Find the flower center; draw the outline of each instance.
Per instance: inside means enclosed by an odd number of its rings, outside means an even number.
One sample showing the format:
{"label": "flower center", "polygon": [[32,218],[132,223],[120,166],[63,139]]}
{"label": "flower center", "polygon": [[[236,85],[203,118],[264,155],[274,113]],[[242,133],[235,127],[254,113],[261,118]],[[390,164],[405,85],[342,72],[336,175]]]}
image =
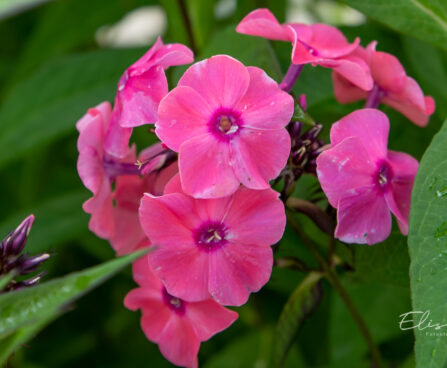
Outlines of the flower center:
{"label": "flower center", "polygon": [[205,251],[209,251],[214,250],[224,245],[226,242],[227,229],[222,223],[216,222],[209,222],[202,224],[199,228],[194,231],[194,239],[197,245]]}
{"label": "flower center", "polygon": [[173,296],[167,292],[166,288],[163,288],[162,292],[164,301],[168,306],[170,309],[179,314],[184,314],[185,310],[185,302],[181,299]]}
{"label": "flower center", "polygon": [[220,140],[228,141],[234,137],[239,131],[241,127],[241,122],[240,115],[237,111],[233,111],[232,109],[223,108],[221,107],[215,111],[208,123],[208,127],[211,132]]}
{"label": "flower center", "polygon": [[393,175],[392,170],[389,164],[385,161],[382,161],[378,163],[378,168],[375,175],[375,182],[381,191],[385,191],[389,189]]}

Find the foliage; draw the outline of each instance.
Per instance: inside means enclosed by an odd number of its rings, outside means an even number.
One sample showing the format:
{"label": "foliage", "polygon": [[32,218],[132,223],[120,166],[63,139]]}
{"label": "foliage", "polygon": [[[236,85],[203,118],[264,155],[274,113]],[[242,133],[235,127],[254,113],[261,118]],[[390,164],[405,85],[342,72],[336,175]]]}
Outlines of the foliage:
{"label": "foliage", "polygon": [[[117,22],[125,13],[143,5],[162,5],[168,15],[168,29],[163,37],[166,42],[191,42],[178,2],[169,0],[137,0],[115,1],[60,0],[44,3],[16,14],[10,13],[0,23],[0,190],[0,238],[16,226],[25,214],[34,213],[37,218],[26,249],[31,253],[50,250],[54,255],[48,263],[48,281],[108,260],[114,256],[108,244],[87,232],[88,217],[82,211],[82,203],[88,196],[87,191],[80,191],[81,184],[76,172],[76,132],[74,124],[88,107],[113,98],[120,75],[145,49],[101,49],[95,41],[95,32],[102,26]],[[414,334],[398,329],[399,316],[411,310],[430,310],[433,321],[445,324],[445,291],[446,269],[445,245],[447,204],[445,154],[447,127],[446,123],[422,159],[413,195],[409,242],[410,259],[405,238],[395,229],[387,241],[373,247],[336,245],[342,282],[371,330],[372,336],[387,364],[412,365]],[[239,310],[240,318],[230,329],[204,343],[199,356],[202,365],[208,368],[267,366],[275,354],[282,359],[290,346],[284,367],[366,367],[370,365],[368,349],[339,296],[331,290],[327,281],[321,280],[321,300],[307,320],[293,320],[290,313],[303,307],[293,298],[301,299],[302,285],[309,281],[300,271],[276,267],[270,283]],[[52,313],[20,321],[0,343],[0,362],[15,349],[15,355],[8,360],[8,367],[138,367],[144,364],[156,367],[170,366],[139,329],[139,316],[123,308],[122,298],[134,285],[128,270],[70,306],[71,312],[53,322],[66,309],[50,308]],[[369,17],[364,24],[341,28],[350,40],[360,34],[363,44],[375,39],[379,40],[378,49],[396,55],[411,76],[417,79],[425,93],[434,96],[438,107],[427,128],[422,129],[410,124],[406,118],[388,108],[383,108],[391,119],[390,148],[405,151],[420,159],[447,115],[447,2],[432,0],[344,0]],[[214,10],[219,1],[187,1],[198,60],[217,53],[227,53],[247,64],[263,67],[278,82],[290,63],[290,46],[234,33],[235,24],[252,9],[264,6],[269,8],[283,21],[289,4],[286,0],[239,1],[231,14],[217,20]],[[293,91],[297,96],[306,92],[309,114],[324,126],[323,137],[327,139],[330,125],[359,105],[337,105],[333,95],[329,69],[305,67]],[[426,336],[424,331],[416,331],[416,367],[443,367],[447,362],[445,337]],[[274,258],[298,258],[311,268],[316,266],[302,239],[288,227]],[[310,221],[298,214],[299,220],[323,254],[327,252],[329,239]],[[311,200],[316,183],[313,177],[303,177],[293,192],[298,197]],[[7,303],[16,304],[18,296],[0,296],[0,331],[5,322]],[[30,296],[73,276],[67,276],[16,295]],[[179,66],[169,76],[172,87],[185,69]],[[149,144],[155,137],[140,129],[137,138]],[[117,259],[113,273],[130,261]],[[353,259],[352,265],[346,265],[348,257]],[[2,2],[0,12],[8,10]],[[37,337],[27,341],[42,330]]]}

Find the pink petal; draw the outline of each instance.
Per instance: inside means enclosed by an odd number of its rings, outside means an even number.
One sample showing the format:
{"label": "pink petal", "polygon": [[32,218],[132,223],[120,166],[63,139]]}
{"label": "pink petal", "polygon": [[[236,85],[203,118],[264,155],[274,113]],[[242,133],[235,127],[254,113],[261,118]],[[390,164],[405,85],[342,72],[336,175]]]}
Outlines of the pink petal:
{"label": "pink petal", "polygon": [[166,184],[164,191],[164,194],[177,193],[183,193],[182,187],[181,184],[180,176],[181,175],[177,174]]}
{"label": "pink petal", "polygon": [[340,103],[344,104],[353,102],[368,98],[368,92],[364,91],[352,83],[335,71],[332,72],[332,77],[334,89],[334,93],[336,100]]}
{"label": "pink petal", "polygon": [[368,154],[372,160],[378,160],[386,157],[389,129],[389,121],[387,116],[382,112],[376,109],[361,109],[355,111],[341,119],[332,126],[330,134],[331,138],[331,144],[336,145],[346,138],[353,136],[357,137],[363,144]]}
{"label": "pink petal", "polygon": [[79,154],[77,162],[77,167],[78,173],[85,187],[95,194],[103,187],[103,182],[108,180],[105,173],[103,163],[103,159],[100,151],[98,151],[95,147],[89,146],[85,146]]}
{"label": "pink petal", "polygon": [[132,128],[124,128],[119,125],[119,121],[122,108],[121,103],[118,98],[115,100],[115,104],[111,119],[111,121],[106,134],[104,142],[104,149],[106,153],[117,158],[123,159],[128,155],[129,149],[129,145],[130,137],[132,133]]}
{"label": "pink petal", "polygon": [[159,344],[159,348],[164,357],[175,365],[191,367],[197,367],[197,356],[200,346],[200,342],[195,333],[193,327],[188,320],[177,315],[173,314],[167,324],[158,342]]}
{"label": "pink petal", "polygon": [[184,192],[197,198],[208,198],[228,196],[235,192],[239,186],[239,181],[235,176],[233,169],[230,165],[229,150],[228,143],[220,141],[210,134],[205,134],[185,141],[181,146],[179,153],[179,168],[182,185]]}
{"label": "pink petal", "polygon": [[97,133],[92,136],[89,134],[81,134],[86,141],[83,145],[81,142],[81,148],[78,141],[78,149],[82,149],[82,146],[87,145],[91,145],[92,143],[97,141],[97,138],[103,136],[104,133],[110,121],[111,113],[111,107],[109,102],[103,102],[93,108],[89,109],[87,113],[76,123],[76,127],[79,132],[83,133],[85,129],[89,129],[93,126],[97,128],[100,127],[99,132],[100,134]]}
{"label": "pink petal", "polygon": [[[326,24],[318,23],[309,26],[312,31],[312,39],[307,42],[308,46],[316,50],[321,57],[328,58],[337,58],[348,55],[354,51],[360,43],[360,39],[357,37],[353,43],[349,44],[342,32],[336,28]],[[297,37],[300,37],[299,33]]]}
{"label": "pink petal", "polygon": [[340,143],[320,154],[317,159],[317,175],[323,190],[332,206],[337,208],[341,199],[357,188],[372,185],[373,183],[373,178],[376,168],[375,162],[373,162],[362,141],[356,136],[347,138]]}
{"label": "pink petal", "polygon": [[163,280],[169,294],[174,295],[184,300],[192,302],[199,301],[209,298],[208,285],[208,272],[209,266],[208,253],[200,249],[191,238],[191,241],[182,243],[172,243],[166,242],[157,244],[157,242],[153,241],[157,248],[149,254],[149,260],[151,268],[158,277]]}
{"label": "pink petal", "polygon": [[182,65],[191,63],[194,61],[194,57],[193,53],[189,48],[182,44],[174,43],[176,44],[168,44],[163,47],[156,52],[154,59],[155,62],[163,68],[166,69],[172,66]]}
{"label": "pink petal", "polygon": [[156,122],[158,118],[157,112],[160,101],[168,92],[168,83],[163,69],[161,68],[153,68],[141,75],[135,77],[131,77],[124,86],[122,91],[118,91],[118,97],[122,105],[122,109],[119,121],[119,126],[129,128],[139,126],[146,124],[152,124]]}
{"label": "pink petal", "polygon": [[373,88],[374,82],[369,69],[366,63],[362,59],[348,56],[347,58],[339,59],[335,60],[331,63],[321,64],[322,66],[329,67],[333,68],[333,70],[350,82],[364,91],[368,91]]}
{"label": "pink petal", "polygon": [[241,111],[241,117],[243,121],[243,126],[247,126],[258,129],[263,129],[267,130],[284,128],[289,123],[294,111],[294,102],[292,97],[287,93],[281,90],[276,82],[272,79],[261,69],[254,67],[248,67],[250,78],[250,83],[247,92],[236,107],[236,110]]}
{"label": "pink petal", "polygon": [[284,232],[286,220],[284,206],[279,199],[279,194],[271,189],[261,190],[251,190],[243,187],[236,192],[232,201],[232,205],[223,221],[229,229],[229,233],[227,239],[236,243],[253,244],[267,246],[274,244],[280,240]]}
{"label": "pink petal", "polygon": [[403,67],[397,58],[390,54],[383,52],[372,51],[372,49],[368,47],[370,69],[375,82],[380,86],[380,88],[388,92],[396,93],[400,93],[404,90],[406,83],[406,73]]}
{"label": "pink petal", "polygon": [[209,268],[210,272],[209,279],[209,289],[211,294],[218,303],[225,305],[240,306],[247,302],[250,293],[258,291],[270,278],[273,262],[273,253],[270,247],[242,244],[237,244],[229,242],[220,249],[209,253]]}
{"label": "pink petal", "polygon": [[387,104],[403,114],[410,120],[417,125],[422,127],[427,125],[430,115],[434,112],[435,108],[434,100],[430,96],[424,97],[422,90],[413,78],[407,77],[405,89],[399,94],[389,94],[383,98],[383,103]]}
{"label": "pink petal", "polygon": [[[139,285],[151,289],[156,290],[159,294],[162,289],[164,285],[154,274],[150,268],[149,264],[149,260],[148,253],[135,261],[132,266],[132,270],[133,278]],[[162,298],[160,293],[160,299]]]}
{"label": "pink petal", "polygon": [[245,94],[249,86],[250,78],[247,68],[239,61],[227,55],[217,55],[210,58],[194,64],[187,70],[178,82],[178,86],[187,86],[194,89],[204,98],[205,98],[213,109],[221,107],[230,108],[238,104],[238,103]]}
{"label": "pink petal", "polygon": [[169,194],[159,197],[155,197],[146,193],[142,198],[139,211],[140,221],[143,230],[154,245],[163,244],[182,245],[191,243],[193,240],[191,231],[199,227],[202,221],[195,215],[195,204],[193,199],[183,194],[177,193]]}
{"label": "pink petal", "polygon": [[252,129],[243,127],[240,131],[239,136],[230,141],[231,162],[236,176],[240,182],[248,188],[257,189],[265,189],[269,187],[269,180],[276,178],[285,166],[287,162],[291,147],[291,143],[290,136],[285,129],[271,130],[271,131]]}
{"label": "pink petal", "polygon": [[368,244],[371,245],[384,241],[389,235],[391,231],[391,215],[386,202],[382,195],[380,195],[374,187],[369,187],[357,188],[350,196],[346,196],[340,199],[337,214],[337,226],[335,232],[335,237],[346,243]]}
{"label": "pink petal", "polygon": [[418,161],[409,155],[404,153],[388,151],[388,161],[390,164],[393,172],[392,187],[391,191],[386,193],[385,198],[392,213],[396,216],[401,231],[405,236],[408,232],[408,223],[412,190],[415,178],[418,168]]}
{"label": "pink petal", "polygon": [[194,303],[189,303],[187,307],[187,317],[191,322],[197,336],[200,341],[205,341],[207,340],[217,333],[227,328],[238,318],[238,313],[223,307],[213,300],[211,298],[203,301]]}
{"label": "pink petal", "polygon": [[113,214],[112,193],[111,195],[110,184],[108,180],[103,180],[102,184],[95,196],[83,203],[83,210],[91,215],[89,223],[89,229],[98,236],[107,240],[115,234],[115,226]]}
{"label": "pink petal", "polygon": [[275,17],[269,10],[264,8],[265,9],[257,9],[248,14],[236,27],[236,31],[243,34],[252,35],[274,40],[291,41],[290,33],[287,27],[280,24]]}
{"label": "pink petal", "polygon": [[182,143],[194,137],[204,134],[208,132],[207,124],[213,112],[207,101],[192,88],[185,86],[178,86],[171,91],[160,103],[158,112],[159,116],[159,120],[156,124],[156,134],[168,147],[177,152],[178,152]]}

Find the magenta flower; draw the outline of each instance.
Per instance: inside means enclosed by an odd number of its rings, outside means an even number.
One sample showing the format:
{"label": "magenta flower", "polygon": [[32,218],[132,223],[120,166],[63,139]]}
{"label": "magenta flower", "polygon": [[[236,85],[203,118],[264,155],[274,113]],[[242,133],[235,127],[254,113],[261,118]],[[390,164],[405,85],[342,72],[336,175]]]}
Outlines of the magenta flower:
{"label": "magenta flower", "polygon": [[247,300],[250,292],[258,291],[268,280],[271,274],[273,259],[271,245],[279,241],[285,228],[285,216],[284,207],[276,192],[270,189],[262,190],[252,190],[242,187],[231,196],[215,199],[195,199],[181,192],[180,178],[176,175],[166,187],[164,196],[158,197],[147,194],[143,197],[140,208],[140,222],[145,233],[157,247],[149,256],[149,262],[154,273],[163,280],[169,293],[189,301],[199,301],[211,297],[223,305],[243,305]]}
{"label": "magenta flower", "polygon": [[396,57],[388,53],[376,51],[376,42],[371,42],[366,49],[360,47],[355,51],[354,56],[363,60],[369,65],[375,85],[373,90],[369,93],[360,85],[352,81],[346,79],[346,77],[335,70],[333,74],[334,92],[337,100],[341,103],[349,103],[364,99],[368,99],[367,107],[375,107],[381,102],[390,106],[400,112],[417,125],[422,126],[427,125],[430,115],[435,111],[435,102],[431,96],[424,96],[423,92],[415,80],[407,75],[403,67]]}
{"label": "magenta flower", "polygon": [[[93,192],[93,197],[87,200],[83,205],[83,210],[91,215],[89,229],[101,238],[108,239],[118,254],[128,253],[135,249],[149,244],[147,238],[142,231],[138,219],[138,211],[139,201],[145,192],[161,194],[164,186],[177,171],[176,166],[165,170],[159,175],[155,173],[142,178],[138,176],[140,172],[135,164],[136,160],[134,149],[130,149],[125,141],[120,149],[125,153],[125,159],[118,160],[108,153],[104,146],[104,141],[107,133],[110,129],[112,116],[110,104],[106,102],[89,109],[87,113],[76,125],[79,132],[78,145],[79,155],[77,165],[79,175],[86,188]],[[112,191],[111,187],[114,180],[116,184],[116,191]],[[118,125],[114,128],[121,129]]]}
{"label": "magenta flower", "polygon": [[417,160],[407,154],[387,150],[389,127],[389,120],[385,114],[375,109],[361,109],[353,112],[334,124],[331,129],[331,148],[321,153],[317,159],[317,174],[323,190],[327,196],[331,205],[337,209],[337,218],[338,222],[335,232],[335,237],[347,243],[366,243],[370,245],[383,241],[389,236],[391,229],[391,216],[390,211],[396,216],[401,232],[407,235],[411,193],[418,166]]}
{"label": "magenta flower", "polygon": [[154,276],[149,266],[147,255],[134,262],[133,271],[134,280],[141,286],[129,292],[125,298],[124,303],[127,308],[131,310],[142,309],[141,327],[148,339],[158,344],[161,352],[170,362],[179,366],[194,367],[198,366],[197,356],[201,342],[207,340],[217,333],[229,327],[238,317],[237,313],[223,307],[211,299],[195,302],[187,302],[168,293],[162,282]]}
{"label": "magenta flower", "polygon": [[235,30],[239,33],[263,37],[268,39],[286,41],[291,42],[293,46],[292,55],[292,63],[297,65],[310,64],[314,66],[319,65],[323,67],[332,68],[349,80],[367,90],[371,89],[373,84],[368,67],[363,60],[349,55],[358,47],[360,41],[358,37],[351,45],[346,39],[344,35],[336,28],[325,24],[315,24],[309,25],[297,23],[283,24],[282,26],[268,9],[257,9],[248,14],[239,24]]}
{"label": "magenta flower", "polygon": [[246,66],[229,56],[219,55],[195,64],[186,71],[175,88],[161,101],[158,112],[159,120],[156,124],[156,134],[170,148],[179,153],[179,168],[183,189],[187,194],[202,198],[222,197],[233,194],[239,187],[240,183],[251,189],[265,189],[269,187],[268,181],[276,177],[285,165],[290,152],[290,137],[285,128],[292,116],[294,108],[293,97],[279,89],[277,83],[267,76],[260,68]]}

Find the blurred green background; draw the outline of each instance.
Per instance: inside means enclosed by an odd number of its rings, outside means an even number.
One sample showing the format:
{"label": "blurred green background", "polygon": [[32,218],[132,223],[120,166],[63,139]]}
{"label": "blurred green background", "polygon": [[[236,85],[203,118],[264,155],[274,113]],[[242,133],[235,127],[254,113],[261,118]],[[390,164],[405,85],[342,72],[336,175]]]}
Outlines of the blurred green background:
{"label": "blurred green background", "polygon": [[[88,216],[82,212],[81,205],[89,196],[78,177],[75,122],[91,107],[104,100],[112,101],[120,74],[150,46],[159,33],[165,42],[182,42],[194,48],[198,59],[225,52],[250,65],[261,66],[273,78],[280,80],[290,61],[290,45],[236,34],[235,26],[250,10],[266,6],[282,21],[326,22],[339,26],[350,40],[360,35],[363,46],[372,40],[379,40],[378,49],[392,53],[400,59],[409,74],[417,79],[426,93],[435,96],[438,107],[427,129],[419,128],[391,109],[384,108],[392,121],[390,149],[406,151],[419,159],[447,113],[447,76],[445,52],[408,36],[398,34],[337,1],[325,0],[185,0],[76,0],[37,1],[0,0],[0,235],[5,235],[29,213],[37,215],[27,248],[30,254],[48,250],[55,254],[45,265],[49,279],[111,259],[114,255],[109,245],[88,231]],[[61,367],[166,367],[172,366],[159,354],[157,346],[146,340],[139,326],[139,314],[123,308],[123,297],[134,286],[129,268],[73,305],[65,315],[49,326],[10,359],[8,367],[44,368]],[[412,366],[413,334],[398,328],[399,315],[411,310],[408,273],[409,261],[405,238],[394,232],[388,243],[372,248],[339,246],[339,255],[346,260],[355,259],[355,271],[346,272],[343,278],[345,285],[367,322],[386,360],[398,367]],[[199,358],[203,367],[268,367],[275,326],[284,303],[304,275],[292,270],[275,269],[270,283],[260,292],[252,296],[248,304],[237,310],[241,317],[232,327],[202,345]],[[286,367],[369,367],[368,352],[355,325],[330,287],[324,283],[322,303],[300,330],[286,363]],[[339,106],[334,99],[329,70],[308,66],[294,89],[295,94],[307,93],[309,113],[324,125],[326,138],[331,123],[362,105]],[[275,257],[293,255],[314,263],[293,232],[288,230]],[[308,199],[317,181],[311,177],[305,177],[299,182],[296,195]],[[141,149],[156,140],[144,127],[136,130],[135,140]],[[326,243],[326,239],[307,221],[307,229],[316,242]],[[171,68],[168,75],[172,87],[185,68]]]}

